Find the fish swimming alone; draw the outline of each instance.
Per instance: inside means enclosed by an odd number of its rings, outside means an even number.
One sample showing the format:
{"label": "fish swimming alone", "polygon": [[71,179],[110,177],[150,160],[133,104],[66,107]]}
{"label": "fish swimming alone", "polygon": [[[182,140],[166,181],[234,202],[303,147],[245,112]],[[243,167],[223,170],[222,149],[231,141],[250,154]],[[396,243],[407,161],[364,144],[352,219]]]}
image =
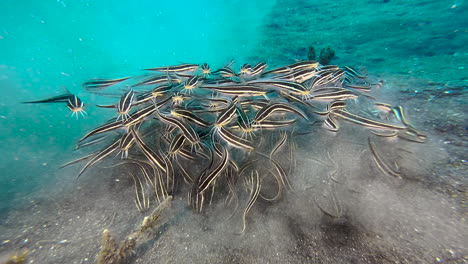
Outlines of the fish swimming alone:
{"label": "fish swimming alone", "polygon": [[65,103],[67,107],[71,112],[72,116],[76,116],[77,119],[79,114],[83,116],[87,114],[84,108],[85,105],[79,97],[75,95],[68,92],[64,94],[44,99],[40,100],[32,101],[21,102],[27,104],[49,103]]}

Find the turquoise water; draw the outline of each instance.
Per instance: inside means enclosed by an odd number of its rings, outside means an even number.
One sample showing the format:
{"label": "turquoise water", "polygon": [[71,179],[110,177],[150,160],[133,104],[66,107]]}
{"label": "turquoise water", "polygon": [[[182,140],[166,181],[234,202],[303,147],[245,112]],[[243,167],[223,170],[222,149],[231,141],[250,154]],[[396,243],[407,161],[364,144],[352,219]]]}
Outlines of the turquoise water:
{"label": "turquoise water", "polygon": [[42,105],[20,105],[19,102],[49,97],[63,93],[65,87],[82,98],[87,103],[95,99],[81,90],[81,83],[92,78],[117,78],[139,73],[139,69],[171,64],[208,62],[213,67],[220,67],[232,60],[245,61],[258,45],[261,35],[257,34],[274,1],[224,1],[216,3],[209,1],[190,1],[174,4],[163,1],[140,1],[136,4],[121,3],[112,5],[107,1],[27,1],[20,6],[14,1],[1,1],[0,32],[0,88],[3,94],[0,100],[0,113],[1,119],[0,140],[5,157],[0,163],[3,173],[0,196],[1,208],[6,208],[18,192],[27,193],[40,187],[42,183],[55,180],[52,171],[58,166],[64,151],[69,152],[85,128],[89,129],[107,119],[99,115],[107,112],[89,108],[89,118],[77,120],[70,118],[67,108]]}
{"label": "turquoise water", "polygon": [[[391,121],[371,107],[374,101],[402,106],[415,129],[428,135],[422,144],[401,140],[375,141],[380,154],[404,174],[410,176],[401,181],[384,176],[367,139],[370,130],[343,122],[339,134],[328,133],[320,123],[298,128],[301,135],[290,152],[296,151],[297,161],[287,154],[281,161],[290,166],[292,191],[284,190],[284,196],[276,203],[265,199],[255,204],[246,219],[247,231],[240,236],[242,217],[231,217],[231,211],[221,209],[223,202],[216,201],[201,214],[194,213],[187,205],[185,193],[174,199],[174,219],[137,253],[141,263],[167,262],[172,263],[447,263],[466,260],[467,250],[463,243],[467,230],[462,209],[466,194],[468,51],[468,10],[466,1],[437,0],[313,1],[300,0],[252,1],[139,1],[135,4],[125,1],[59,0],[23,2],[0,0],[0,209],[0,264],[4,254],[28,248],[35,263],[93,263],[100,248],[100,233],[109,227],[121,239],[137,226],[146,214],[140,214],[134,204],[133,182],[120,171],[104,167],[119,159],[106,158],[112,162],[95,166],[76,181],[76,176],[84,164],[59,169],[60,165],[89,153],[74,150],[75,144],[85,133],[115,117],[113,110],[98,108],[94,104],[113,104],[118,99],[89,93],[82,88],[82,82],[96,78],[110,79],[142,75],[141,69],[185,63],[208,63],[214,71],[233,60],[236,72],[243,63],[267,62],[269,69],[307,59],[311,48],[315,49],[317,60],[321,49],[329,47],[336,53],[329,64],[354,67],[374,84],[383,79],[383,85],[369,93],[359,91],[359,100],[347,100],[350,108],[366,118]],[[21,102],[41,99],[62,94],[67,90],[80,97],[86,105],[87,117],[75,119],[63,104],[21,104]],[[276,137],[256,137],[251,141],[276,143]],[[261,164],[261,168],[268,170],[274,166]],[[338,216],[326,213],[336,209]],[[234,158],[250,157],[244,153]],[[245,192],[238,199],[249,198]]]}

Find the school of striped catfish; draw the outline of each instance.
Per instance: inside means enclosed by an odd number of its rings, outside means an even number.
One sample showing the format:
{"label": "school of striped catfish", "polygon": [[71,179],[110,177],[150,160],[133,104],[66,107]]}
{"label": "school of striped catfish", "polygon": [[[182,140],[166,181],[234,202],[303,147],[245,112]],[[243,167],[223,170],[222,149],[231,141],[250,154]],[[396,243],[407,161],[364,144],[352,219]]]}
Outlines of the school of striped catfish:
{"label": "school of striped catfish", "polygon": [[[142,212],[147,211],[153,202],[159,203],[169,196],[185,195],[188,203],[195,211],[200,212],[215,199],[224,199],[225,206],[240,207],[238,192],[246,192],[248,199],[243,205],[242,216],[244,233],[246,216],[258,198],[272,202],[281,198],[285,192],[292,189],[290,179],[296,165],[295,154],[298,147],[295,139],[300,136],[313,136],[313,128],[325,129],[336,134],[342,123],[349,123],[370,131],[367,144],[375,165],[383,175],[396,178],[404,178],[397,163],[386,160],[374,139],[380,137],[417,143],[425,143],[426,135],[412,126],[402,106],[394,106],[377,100],[372,94],[373,90],[382,88],[383,81],[371,83],[368,77],[349,66],[321,65],[315,61],[299,61],[279,68],[269,69],[267,63],[243,64],[237,72],[231,62],[213,72],[208,64],[184,64],[145,69],[143,75],[114,79],[92,79],[82,84],[84,91],[98,95],[115,97],[115,104],[95,106],[108,109],[113,119],[85,134],[77,143],[77,148],[85,148],[89,146],[102,146],[96,151],[65,164],[61,167],[81,162],[85,163],[79,172],[78,177],[103,160],[120,155],[113,167],[127,167],[129,176],[134,182],[136,208]],[[85,105],[77,96],[67,92],[66,94],[27,103],[65,103],[75,117],[86,115]],[[349,105],[359,106],[362,101],[370,102],[374,109],[370,112],[350,110]]]}

